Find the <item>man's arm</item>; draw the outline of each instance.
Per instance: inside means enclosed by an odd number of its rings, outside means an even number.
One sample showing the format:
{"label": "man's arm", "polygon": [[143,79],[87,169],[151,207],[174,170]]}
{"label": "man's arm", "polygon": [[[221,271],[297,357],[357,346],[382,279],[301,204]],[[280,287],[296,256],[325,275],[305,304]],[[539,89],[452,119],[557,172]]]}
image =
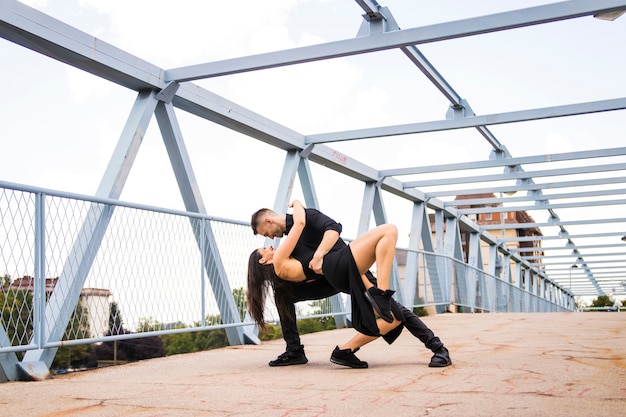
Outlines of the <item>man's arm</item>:
{"label": "man's arm", "polygon": [[309,268],[318,274],[322,274],[323,259],[325,255],[338,245],[343,246],[346,244],[340,239],[340,234],[342,230],[342,225],[317,210],[307,210],[307,216],[306,227],[313,229],[323,234],[320,242],[317,247],[309,264]]}
{"label": "man's arm", "polygon": [[324,234],[321,242],[317,249],[314,253],[313,257],[309,264],[309,268],[318,274],[322,274],[322,270],[323,260],[324,256],[333,248],[340,236],[338,232],[334,230],[327,230]]}

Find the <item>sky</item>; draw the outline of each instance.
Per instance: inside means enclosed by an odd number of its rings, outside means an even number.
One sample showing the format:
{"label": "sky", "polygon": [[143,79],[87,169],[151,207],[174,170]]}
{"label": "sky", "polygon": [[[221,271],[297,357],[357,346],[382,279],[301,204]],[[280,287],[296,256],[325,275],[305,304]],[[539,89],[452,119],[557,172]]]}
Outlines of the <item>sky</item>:
{"label": "sky", "polygon": [[[355,37],[362,20],[362,11],[355,2],[343,0],[210,1],[192,0],[31,0],[23,2],[164,69]],[[0,73],[3,79],[4,100],[0,104],[0,180],[90,195],[95,194],[137,94],[0,38]],[[626,16],[613,22],[588,18],[420,46],[420,50],[478,115],[626,96],[626,57],[618,40],[626,39]],[[444,119],[448,103],[402,53],[396,50],[199,81],[199,85],[303,134],[309,134]],[[283,151],[178,111],[177,115],[208,214],[246,222],[257,207],[272,207],[284,160]],[[375,168],[384,169],[488,159],[492,147],[473,130],[401,136],[385,140],[363,140],[328,145]],[[624,117],[615,112],[564,122],[560,119],[495,126],[489,128],[514,157],[623,146]],[[185,209],[154,117],[122,195],[121,200],[176,209]],[[528,0],[514,2],[445,0],[435,2],[390,0],[379,4],[390,8],[401,28],[417,27],[548,3]],[[344,224],[344,236],[356,236],[364,184],[313,166],[320,209]],[[411,204],[386,195],[385,200],[389,222],[401,225],[399,245],[407,243]],[[297,186],[293,196],[301,199]]]}

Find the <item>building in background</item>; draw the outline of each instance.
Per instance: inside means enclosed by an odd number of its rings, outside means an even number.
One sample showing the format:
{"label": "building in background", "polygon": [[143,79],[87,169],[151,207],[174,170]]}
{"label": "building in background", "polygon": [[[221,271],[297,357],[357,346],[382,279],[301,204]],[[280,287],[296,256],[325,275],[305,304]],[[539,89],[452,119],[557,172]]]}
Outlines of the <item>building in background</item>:
{"label": "building in background", "polygon": [[[81,303],[82,311],[86,312],[89,326],[89,335],[81,335],[85,338],[90,337],[94,338],[104,336],[108,331],[109,326],[110,304],[110,300],[112,293],[108,289],[92,288],[83,288],[80,294],[79,303]],[[15,279],[11,283],[9,288],[17,290],[34,292],[34,278],[30,276]],[[46,299],[48,299],[54,290],[58,281],[58,277],[53,278],[46,278]]]}

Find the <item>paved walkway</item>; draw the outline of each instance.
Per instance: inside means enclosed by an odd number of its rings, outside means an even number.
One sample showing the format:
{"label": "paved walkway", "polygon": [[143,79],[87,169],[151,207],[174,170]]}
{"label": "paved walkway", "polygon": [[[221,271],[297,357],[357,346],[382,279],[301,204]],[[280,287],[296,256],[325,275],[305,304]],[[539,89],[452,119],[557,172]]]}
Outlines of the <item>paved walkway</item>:
{"label": "paved walkway", "polygon": [[357,356],[370,363],[369,369],[355,370],[331,364],[328,359],[334,346],[352,336],[352,328],[303,336],[309,364],[272,369],[266,364],[284,349],[283,341],[266,342],[258,346],[249,345],[156,359],[119,366],[54,377],[41,382],[13,382],[0,384],[0,415],[5,416],[37,417],[70,416],[90,417],[149,416],[195,417],[216,416],[261,416],[265,417],[362,416],[436,416],[538,416],[563,417],[624,415],[626,408],[626,313],[538,313],[534,314],[450,314],[425,317],[425,321],[450,349],[453,365],[444,369],[428,368],[430,353],[406,330],[392,347],[378,340],[363,348]]}

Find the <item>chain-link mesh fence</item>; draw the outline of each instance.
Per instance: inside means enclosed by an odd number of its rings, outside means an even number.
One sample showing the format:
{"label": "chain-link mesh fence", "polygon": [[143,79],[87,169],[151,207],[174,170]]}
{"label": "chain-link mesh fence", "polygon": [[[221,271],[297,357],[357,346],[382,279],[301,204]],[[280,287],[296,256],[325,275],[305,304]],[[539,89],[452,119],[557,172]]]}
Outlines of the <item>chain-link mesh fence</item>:
{"label": "chain-link mesh fence", "polygon": [[[262,237],[254,236],[248,224],[206,216],[70,195],[27,187],[8,187],[0,187],[0,309],[0,352],[31,349],[57,343],[61,339],[75,343],[102,341],[114,335],[148,332],[168,333],[184,328],[190,330],[247,325],[245,300],[247,263],[250,252],[266,243]],[[445,256],[419,252],[417,276],[400,278],[416,280],[412,306],[458,306],[459,311],[553,311],[560,308],[557,304]],[[343,311],[331,311],[331,302],[302,302],[296,306],[299,317],[349,313],[349,297],[342,295]],[[268,297],[267,322],[279,321],[272,297]]]}

